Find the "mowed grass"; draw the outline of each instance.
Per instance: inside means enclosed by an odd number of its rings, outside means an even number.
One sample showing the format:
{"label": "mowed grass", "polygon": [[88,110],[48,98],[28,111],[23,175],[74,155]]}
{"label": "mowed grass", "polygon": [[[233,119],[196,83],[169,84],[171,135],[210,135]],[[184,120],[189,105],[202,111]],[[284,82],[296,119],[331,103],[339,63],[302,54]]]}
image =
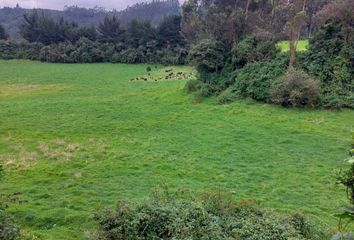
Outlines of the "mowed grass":
{"label": "mowed grass", "polygon": [[[297,51],[307,51],[309,46],[309,40],[299,40],[297,44]],[[282,41],[277,43],[277,47],[283,52],[288,52],[289,50],[289,42],[287,41]]]}
{"label": "mowed grass", "polygon": [[[194,105],[193,97],[183,91],[186,80],[164,81],[129,81],[134,78],[146,75],[146,65],[83,64],[71,65],[42,63],[25,61],[0,61],[0,161],[5,165],[6,177],[0,184],[1,191],[8,195],[16,194],[17,200],[12,203],[9,211],[24,230],[25,235],[34,239],[84,239],[84,232],[95,227],[94,212],[107,206],[113,206],[119,198],[142,202],[153,188],[161,184],[167,185],[171,191],[183,190],[186,195],[207,191],[221,190],[232,194],[235,200],[251,200],[266,208],[270,207],[282,213],[304,212],[315,221],[329,228],[334,227],[336,220],[332,215],[345,200],[345,191],[334,183],[333,170],[342,166],[350,145],[351,132],[354,126],[354,112],[349,110],[337,111],[297,109],[288,109],[241,100],[230,105],[218,106],[214,98]],[[182,71],[192,71],[187,67],[177,67]]]}

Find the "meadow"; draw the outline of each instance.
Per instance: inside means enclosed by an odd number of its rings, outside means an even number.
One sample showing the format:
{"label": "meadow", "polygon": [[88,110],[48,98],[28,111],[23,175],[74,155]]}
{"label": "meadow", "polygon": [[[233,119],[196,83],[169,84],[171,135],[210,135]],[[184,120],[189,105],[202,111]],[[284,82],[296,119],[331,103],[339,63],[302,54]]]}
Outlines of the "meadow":
{"label": "meadow", "polygon": [[[298,41],[297,46],[297,51],[303,52],[301,51],[307,51],[309,46],[309,40],[307,39],[303,40]],[[283,52],[288,52],[290,47],[289,46],[289,41],[281,41],[277,43],[277,47]]]}
{"label": "meadow", "polygon": [[[15,60],[17,61],[0,61],[0,160],[5,169],[5,178],[0,184],[1,191],[13,197],[9,211],[16,221],[23,229],[26,237],[36,239],[83,239],[85,232],[96,226],[93,215],[97,210],[114,205],[118,199],[128,199],[139,202],[145,199],[156,186],[165,185],[172,191],[182,191],[186,194],[199,193],[206,191],[222,191],[231,194],[236,201],[247,200],[282,213],[303,213],[326,228],[335,228],[336,220],[333,215],[341,204],[345,202],[345,190],[335,184],[333,170],[344,166],[354,125],[354,112],[350,110],[337,111],[305,109],[288,109],[246,100],[239,100],[229,105],[219,105],[213,97],[196,104],[193,96],[183,91],[186,80],[163,79],[160,74],[172,68],[151,65],[152,73],[160,77],[149,79],[146,71],[147,65],[101,64],[54,64]],[[173,71],[190,73],[192,69],[188,67],[172,67]],[[133,80],[142,77],[148,80]]]}

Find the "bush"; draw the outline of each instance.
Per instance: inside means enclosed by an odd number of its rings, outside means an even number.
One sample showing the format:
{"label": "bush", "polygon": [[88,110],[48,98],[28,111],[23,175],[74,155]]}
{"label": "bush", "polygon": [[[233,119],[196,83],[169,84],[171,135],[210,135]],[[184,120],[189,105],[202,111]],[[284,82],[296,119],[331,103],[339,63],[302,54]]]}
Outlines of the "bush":
{"label": "bush", "polygon": [[273,83],[270,93],[271,95],[271,100],[273,103],[288,107],[310,106],[314,106],[318,104],[319,100],[320,92],[319,82],[310,77],[309,75],[302,71],[290,69],[286,74]]}
{"label": "bush", "polygon": [[145,61],[145,55],[142,49],[136,49],[130,48],[126,50],[124,50],[121,52],[119,54],[118,62],[122,63],[133,64],[140,63],[144,63]]}
{"label": "bush", "polygon": [[244,97],[249,97],[257,101],[270,102],[270,98],[269,91],[274,81],[286,72],[288,63],[288,58],[287,54],[279,54],[276,58],[271,61],[266,61],[258,62],[247,64],[244,68],[237,70],[233,73],[235,83],[230,87],[234,93],[240,95]]}
{"label": "bush", "polygon": [[226,57],[225,49],[222,43],[217,41],[211,40],[203,40],[198,44],[193,47],[190,51],[189,56],[189,62],[195,66],[197,70],[199,75],[199,79],[203,82],[210,82],[209,78],[211,74],[219,73],[224,66]]}
{"label": "bush", "polygon": [[234,102],[236,100],[237,96],[233,90],[232,89],[228,89],[226,90],[220,94],[217,98],[218,103],[222,105],[224,104],[228,104]]}
{"label": "bush", "polygon": [[276,47],[275,41],[267,37],[259,36],[252,35],[252,36],[247,37],[240,42],[235,44],[231,52],[232,57],[232,61],[234,69],[241,68],[249,63],[256,62],[273,59],[279,51]]}
{"label": "bush", "polygon": [[185,91],[189,93],[191,93],[196,92],[199,88],[200,82],[197,80],[189,80],[186,84],[184,88]]}
{"label": "bush", "polygon": [[167,197],[154,197],[144,203],[135,206],[123,201],[119,202],[115,209],[109,209],[95,215],[99,224],[98,239],[108,239],[112,240],[119,239],[197,239],[275,239],[279,240],[286,239],[324,239],[324,234],[319,231],[302,216],[298,215],[290,217],[282,217],[272,212],[263,210],[245,203],[237,205],[229,201],[223,201],[219,194],[208,195],[200,200],[176,200],[170,195]]}
{"label": "bush", "polygon": [[349,39],[346,35],[344,27],[340,24],[336,22],[330,21],[319,30],[310,41],[310,47],[307,53],[300,57],[300,65],[305,71],[314,76],[321,82],[321,93],[323,101],[323,105],[327,107],[349,107],[354,108],[354,103],[351,99],[354,89],[354,41]]}
{"label": "bush", "polygon": [[[343,234],[346,231],[350,230],[351,224],[354,224],[354,133],[352,136],[353,143],[352,144],[352,148],[349,152],[349,157],[346,161],[348,164],[348,169],[343,170],[343,169],[338,172],[336,177],[337,183],[342,185],[346,188],[346,192],[349,204],[342,207],[341,213],[337,214],[337,216],[339,219],[338,229],[340,233],[336,239],[354,239],[354,232],[350,233],[352,234]],[[349,238],[344,238],[345,235]]]}
{"label": "bush", "polygon": [[159,53],[152,53],[157,56],[158,56],[158,59],[154,59],[154,62],[160,62],[161,64],[168,65],[182,65],[186,63],[187,59],[188,53],[187,49],[180,47],[176,47],[172,49],[170,48],[166,48],[160,51],[157,52]]}
{"label": "bush", "polygon": [[24,40],[0,40],[0,59],[23,59],[38,60],[39,58],[40,51],[43,46],[42,44],[38,43],[30,43]]}

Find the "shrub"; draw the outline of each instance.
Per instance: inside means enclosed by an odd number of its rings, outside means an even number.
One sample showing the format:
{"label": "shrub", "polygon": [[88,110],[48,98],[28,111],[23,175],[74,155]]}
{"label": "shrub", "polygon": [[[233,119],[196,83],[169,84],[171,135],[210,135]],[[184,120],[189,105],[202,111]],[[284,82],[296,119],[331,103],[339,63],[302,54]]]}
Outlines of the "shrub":
{"label": "shrub", "polygon": [[248,204],[235,204],[231,201],[226,201],[222,200],[219,194],[213,194],[198,200],[181,200],[175,199],[170,195],[167,197],[154,197],[144,203],[135,206],[123,201],[119,202],[115,209],[108,209],[95,215],[99,224],[98,239],[120,240],[125,239],[187,239],[191,240],[196,239],[277,239],[324,239],[324,234],[317,229],[300,215],[296,215],[292,217],[283,217],[272,212],[263,210]]}
{"label": "shrub", "polygon": [[142,49],[136,49],[130,48],[128,49],[123,51],[119,53],[119,62],[122,63],[132,64],[139,63],[144,63],[145,61],[145,55]]}
{"label": "shrub", "polygon": [[350,100],[354,90],[354,41],[346,36],[344,27],[336,22],[330,21],[318,31],[310,41],[310,47],[308,52],[301,57],[299,62],[301,66],[305,71],[314,76],[321,82],[321,93],[324,106],[329,107],[350,107],[354,108],[354,102]]}
{"label": "shrub", "polygon": [[247,37],[240,42],[235,44],[231,52],[232,58],[232,64],[235,69],[240,68],[244,66],[249,63],[273,59],[279,51],[276,47],[275,41],[267,37],[252,35]]}
{"label": "shrub", "polygon": [[199,79],[203,82],[209,82],[210,74],[219,73],[225,64],[225,57],[226,59],[225,50],[223,44],[220,42],[212,40],[203,40],[198,44],[193,47],[190,51],[189,56],[189,62],[195,66],[197,70],[199,75]]}
{"label": "shrub", "polygon": [[[341,214],[337,214],[337,216],[340,220],[338,225],[339,229],[338,229],[340,233],[338,239],[342,239],[344,236],[343,232],[349,230],[346,228],[350,227],[350,224],[354,223],[354,143],[353,141],[352,148],[349,152],[349,157],[346,161],[348,164],[349,168],[345,170],[341,170],[338,172],[336,177],[337,183],[343,185],[346,189],[347,197],[350,205],[344,206],[342,208]],[[346,234],[348,235],[348,239],[350,239],[354,238],[354,233],[350,234]],[[354,142],[354,135],[353,133],[352,139]]]}
{"label": "shrub", "polygon": [[286,74],[273,83],[270,93],[271,93],[271,100],[273,103],[288,107],[310,106],[314,106],[318,103],[320,92],[319,82],[310,77],[309,75],[302,71],[290,69]]}
{"label": "shrub", "polygon": [[177,47],[177,46],[172,49],[173,48],[166,48],[159,51],[157,52],[159,53],[153,53],[153,54],[158,56],[158,59],[154,59],[154,62],[160,62],[161,64],[168,65],[182,65],[186,63],[187,59],[188,53],[187,49],[181,47]]}
{"label": "shrub", "polygon": [[276,79],[285,73],[287,69],[288,59],[287,54],[280,54],[271,61],[266,61],[258,62],[247,64],[244,68],[237,70],[233,74],[235,83],[230,87],[235,93],[244,97],[249,97],[257,101],[270,102],[270,98],[269,91],[275,79]]}
{"label": "shrub", "polygon": [[224,91],[217,97],[217,102],[222,105],[224,104],[228,104],[233,102],[237,97],[235,93],[232,89],[228,89]]}
{"label": "shrub", "polygon": [[189,93],[191,93],[196,92],[199,88],[200,82],[197,80],[189,80],[186,84],[184,88],[185,91]]}

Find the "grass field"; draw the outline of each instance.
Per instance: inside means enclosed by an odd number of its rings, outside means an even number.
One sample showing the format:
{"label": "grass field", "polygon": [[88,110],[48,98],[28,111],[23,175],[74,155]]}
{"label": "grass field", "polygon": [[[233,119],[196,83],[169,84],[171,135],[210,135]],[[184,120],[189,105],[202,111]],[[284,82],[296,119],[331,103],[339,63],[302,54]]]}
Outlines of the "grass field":
{"label": "grass field", "polygon": [[[297,51],[304,51],[308,50],[309,45],[309,41],[307,40],[301,40],[299,41],[298,42],[297,47]],[[277,43],[277,47],[281,49],[282,52],[288,52],[289,50],[289,42],[287,41],[280,41],[282,42]]]}
{"label": "grass field", "polygon": [[[167,184],[171,190],[185,190],[187,194],[219,189],[232,193],[235,200],[252,200],[264,207],[270,207],[284,213],[302,212],[308,215],[317,222],[329,227],[334,226],[336,219],[332,216],[345,199],[345,191],[334,184],[333,169],[343,166],[350,143],[351,133],[354,127],[354,112],[349,110],[337,111],[289,109],[242,100],[223,106],[217,105],[215,99],[210,99],[194,105],[193,97],[182,91],[186,80],[130,81],[138,76],[146,76],[146,65],[81,64],[75,65],[52,64],[24,61],[0,61],[0,161],[5,164],[5,179],[0,184],[0,189],[8,195],[16,193],[17,199],[8,210],[23,228],[27,236],[34,236],[40,239],[83,239],[85,231],[96,226],[92,216],[96,210],[106,206],[113,206],[118,198],[140,201],[148,195],[152,188],[161,184]],[[191,72],[188,67],[174,67],[175,71]],[[161,67],[152,66],[152,74],[156,71],[160,77]]]}

